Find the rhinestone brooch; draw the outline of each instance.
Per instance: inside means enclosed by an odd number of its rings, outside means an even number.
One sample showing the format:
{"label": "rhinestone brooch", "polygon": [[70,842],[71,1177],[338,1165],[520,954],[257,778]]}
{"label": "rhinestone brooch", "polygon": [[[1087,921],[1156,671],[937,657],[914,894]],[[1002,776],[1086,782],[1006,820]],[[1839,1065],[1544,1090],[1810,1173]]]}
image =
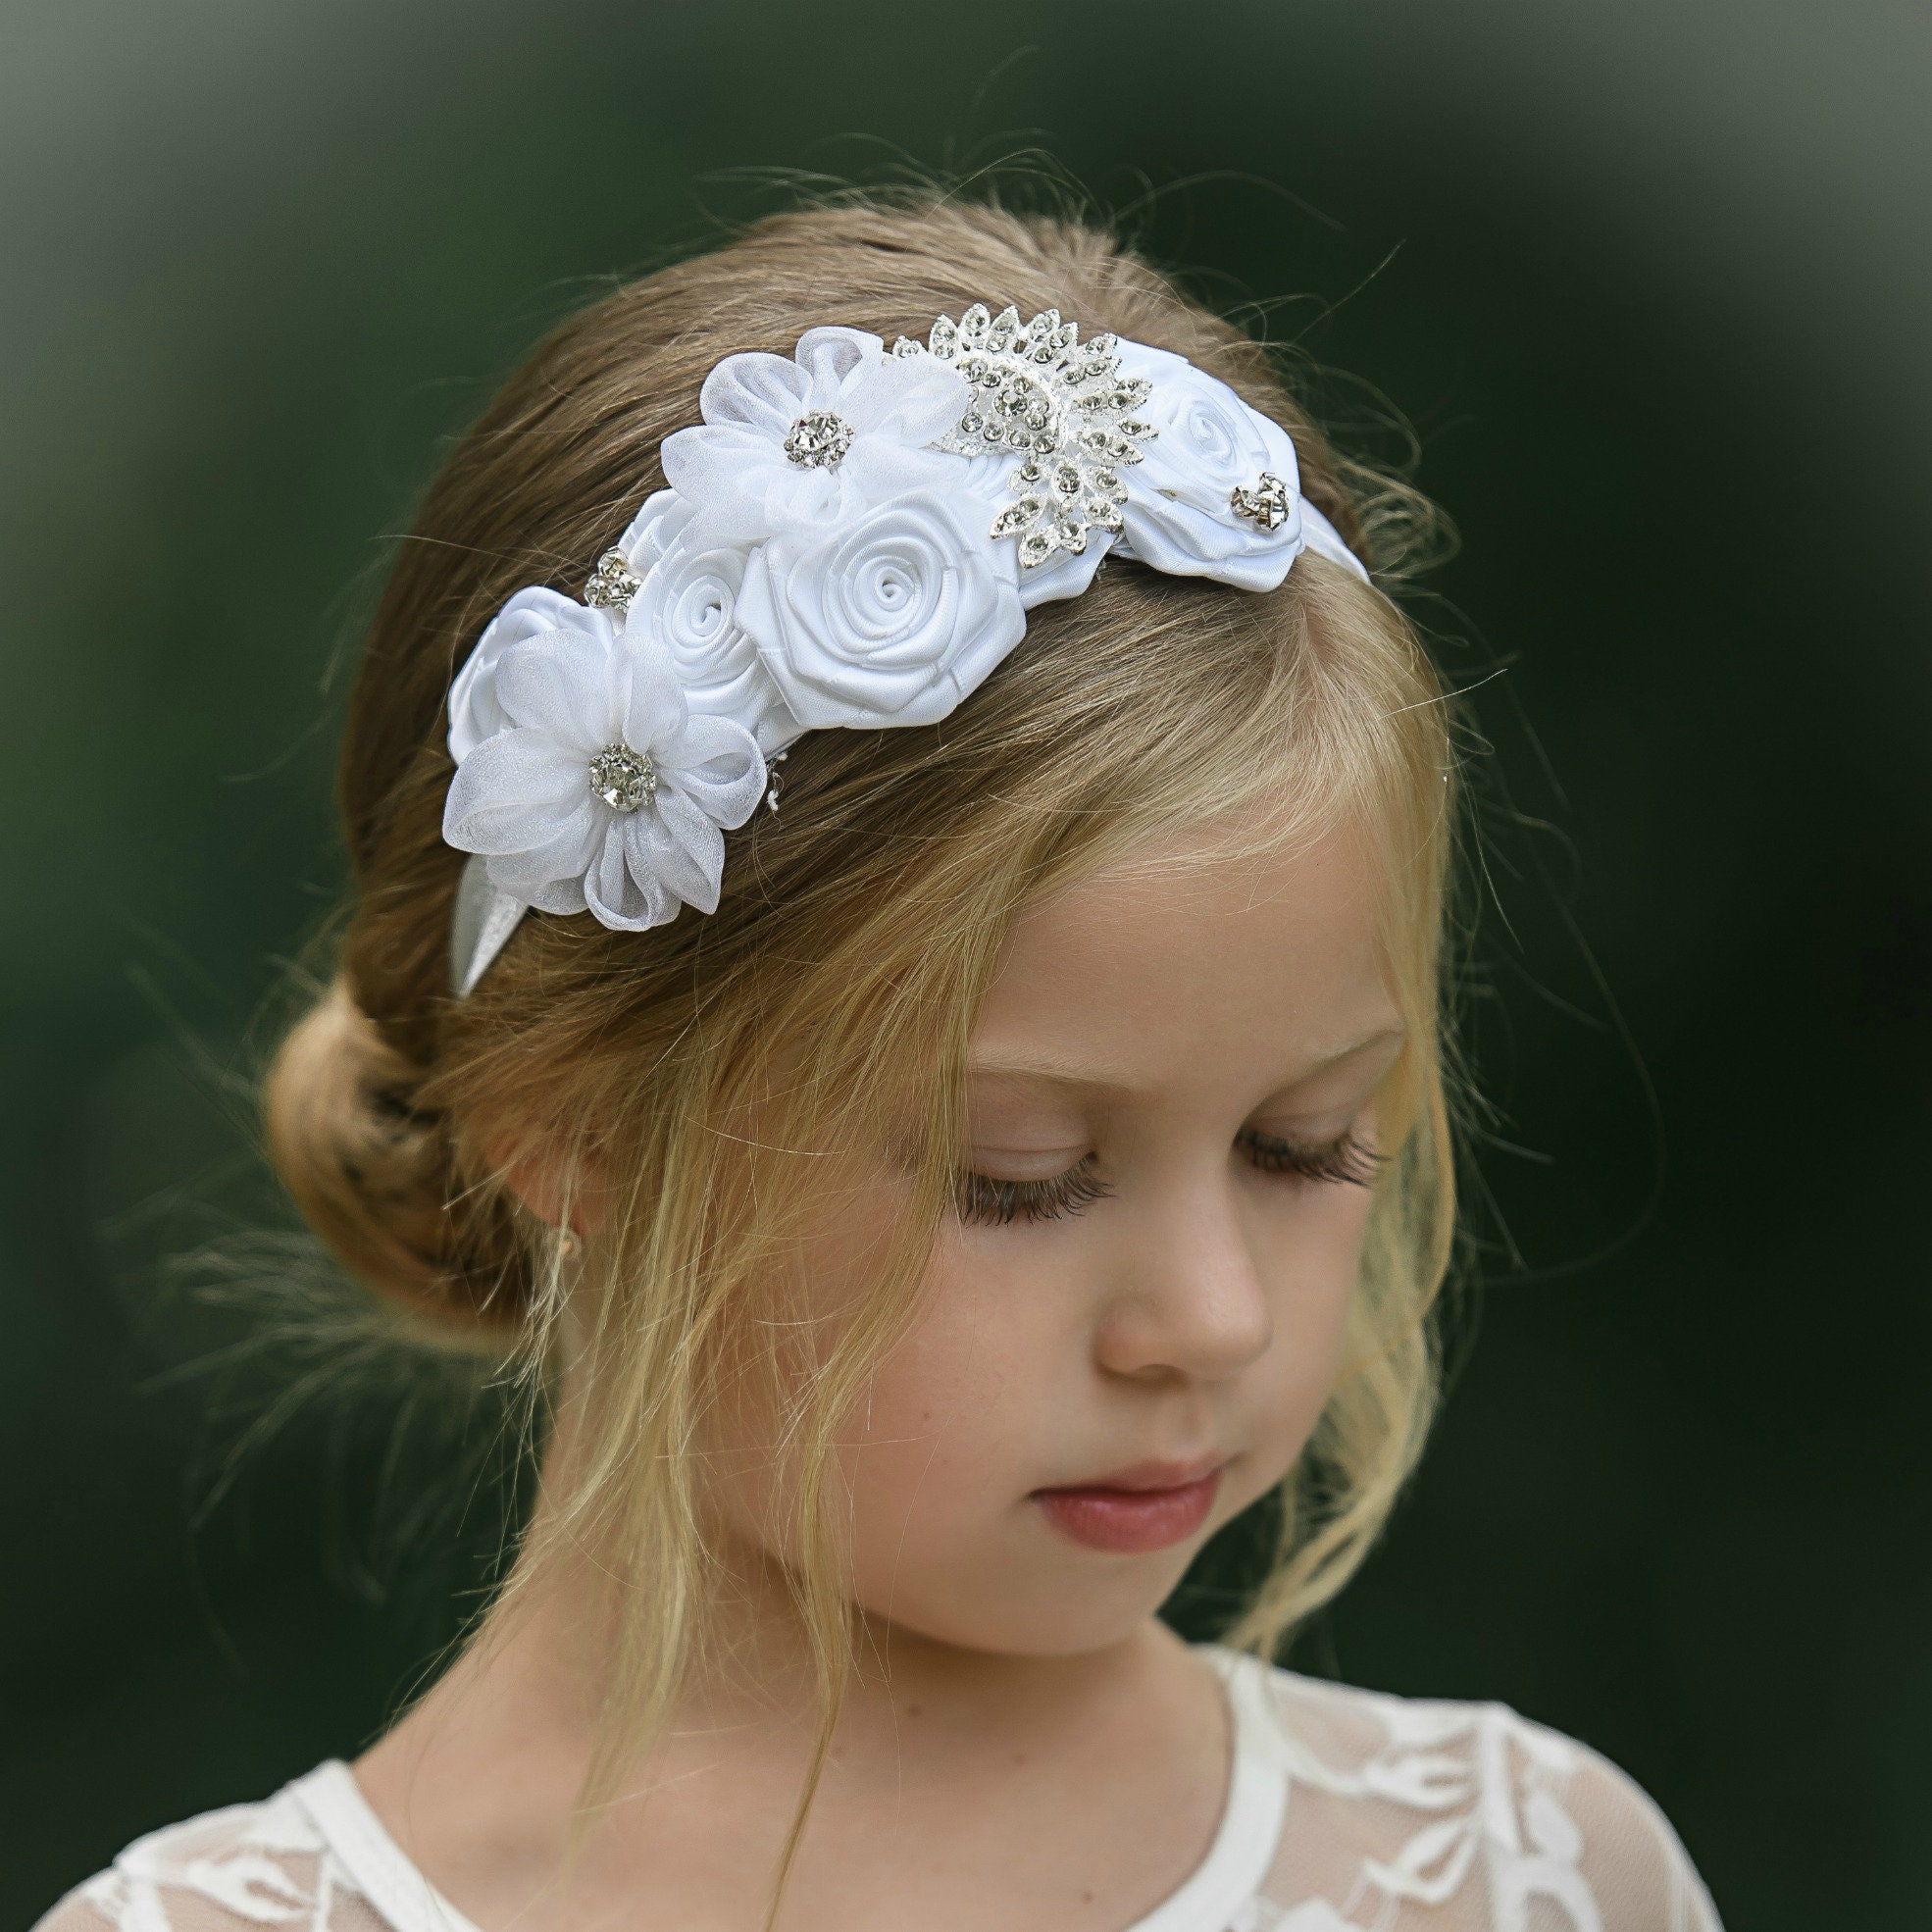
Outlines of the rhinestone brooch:
{"label": "rhinestone brooch", "polygon": [[589,763],[589,788],[593,794],[617,813],[629,813],[653,802],[658,785],[658,773],[648,758],[623,743],[607,744]]}
{"label": "rhinestone brooch", "polygon": [[989,532],[994,537],[1014,536],[1023,568],[1036,569],[1059,551],[1084,553],[1092,531],[1119,534],[1127,491],[1116,471],[1144,459],[1139,445],[1158,432],[1133,415],[1151,393],[1147,381],[1120,377],[1115,337],[1102,333],[1081,344],[1077,326],[1049,308],[1023,325],[1011,305],[994,316],[977,302],[956,322],[943,315],[935,322],[926,344],[900,336],[890,352],[899,357],[929,354],[955,369],[971,385],[971,399],[955,428],[932,446],[966,456],[1014,453],[1024,456],[1009,483],[1016,500],[999,511]]}
{"label": "rhinestone brooch", "polygon": [[623,551],[613,547],[600,557],[586,587],[584,599],[588,606],[614,611],[621,620],[628,613],[630,605],[640,586],[640,581],[631,569]]}
{"label": "rhinestone brooch", "polygon": [[1231,491],[1230,508],[1237,518],[1252,521],[1263,531],[1271,532],[1279,528],[1288,520],[1292,506],[1291,494],[1283,480],[1271,473],[1263,471],[1254,487],[1237,486]]}
{"label": "rhinestone brooch", "polygon": [[854,434],[852,426],[837,414],[819,409],[807,412],[793,425],[783,445],[786,457],[796,467],[836,469],[849,451]]}

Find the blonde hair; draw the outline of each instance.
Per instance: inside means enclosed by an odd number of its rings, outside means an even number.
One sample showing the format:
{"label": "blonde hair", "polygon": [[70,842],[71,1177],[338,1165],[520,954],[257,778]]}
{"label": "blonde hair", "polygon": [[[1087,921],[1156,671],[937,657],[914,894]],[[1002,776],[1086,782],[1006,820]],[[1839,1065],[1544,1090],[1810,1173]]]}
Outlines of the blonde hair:
{"label": "blonde hair", "polygon": [[[852,324],[891,340],[974,300],[1042,309],[1190,357],[1291,430],[1307,494],[1355,547],[1393,569],[1418,505],[1402,485],[1343,463],[1289,396],[1263,349],[1093,227],[930,198],[812,209],[768,220],[723,248],[622,288],[554,331],[509,382],[435,479],[381,601],[351,704],[340,784],[357,892],[333,985],[286,1039],[265,1096],[273,1156],[307,1217],[353,1273],[440,1332],[540,1362],[550,1355],[567,1291],[556,1236],[515,1202],[502,1170],[536,1152],[573,1186],[594,1169],[616,1181],[614,1223],[581,1284],[580,1453],[525,1575],[566,1548],[591,1551],[621,1596],[621,1640],[593,1790],[604,1790],[663,1718],[702,1642],[720,1570],[695,1503],[692,1463],[707,1418],[745,1375],[779,1401],[798,1521],[795,1601],[818,1666],[827,1740],[852,1655],[832,1434],[903,1324],[953,1187],[965,1048],[1003,936],[1019,908],[1146,840],[1266,801],[1277,839],[1344,821],[1371,828],[1384,865],[1388,961],[1409,1035],[1380,1114],[1390,1163],[1375,1188],[1346,1371],[1285,1494],[1277,1560],[1230,1637],[1266,1653],[1358,1565],[1418,1454],[1436,1396],[1429,1317],[1449,1258],[1452,1204],[1438,991],[1454,792],[1443,695],[1415,632],[1386,595],[1309,553],[1275,593],[1253,594],[1110,561],[1081,598],[1036,609],[1014,654],[941,727],[809,734],[787,762],[784,806],[731,835],[721,906],[641,936],[609,932],[588,916],[530,918],[468,1000],[452,998],[446,945],[460,856],[440,839],[449,681],[496,606],[525,583],[576,589],[660,476],[658,445],[695,416],[702,377],[731,351],[787,352],[811,325]],[[887,1122],[911,1150],[919,1181],[873,1287],[818,1342],[804,1378],[781,1359],[794,1248],[813,1209],[814,1152],[878,1144]]]}

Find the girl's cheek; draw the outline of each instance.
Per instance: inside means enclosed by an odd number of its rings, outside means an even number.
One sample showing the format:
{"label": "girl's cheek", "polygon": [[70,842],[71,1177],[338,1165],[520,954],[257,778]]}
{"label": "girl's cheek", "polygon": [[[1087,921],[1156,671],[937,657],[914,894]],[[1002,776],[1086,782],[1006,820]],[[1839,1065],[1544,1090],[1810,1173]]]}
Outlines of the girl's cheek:
{"label": "girl's cheek", "polygon": [[1021,1497],[1047,1477],[1039,1471],[1042,1455],[1052,1452],[1051,1423],[1078,1363],[1079,1339],[1070,1324],[1056,1318],[1054,1284],[1038,1280],[1016,1257],[976,1254],[948,1239],[942,1243],[911,1328],[881,1367],[846,1433],[870,1468],[870,1488],[925,1492],[930,1504],[944,1499],[963,1508],[970,1494]]}
{"label": "girl's cheek", "polygon": [[[1034,1489],[1061,1474],[1066,1453],[1083,1454],[1081,1397],[1092,1375],[1092,1304],[1105,1296],[1056,1243],[1053,1266],[1044,1266],[1025,1234],[991,1240],[982,1230],[944,1232],[909,1325],[839,1430],[840,1456],[851,1490],[862,1572],[889,1560],[901,1574],[960,1559]],[[1257,1495],[1290,1467],[1317,1418],[1347,1351],[1348,1315],[1370,1205],[1368,1191],[1336,1183],[1286,1224],[1259,1261],[1275,1305],[1275,1347],[1236,1404],[1251,1418]],[[776,1423],[745,1416],[719,1466],[730,1470],[730,1521],[787,1561],[794,1552],[772,1548],[772,1525],[787,1521],[786,1491],[760,1445],[776,1439]],[[842,1260],[862,1274],[862,1239]],[[840,1252],[836,1241],[820,1253],[826,1263]]]}

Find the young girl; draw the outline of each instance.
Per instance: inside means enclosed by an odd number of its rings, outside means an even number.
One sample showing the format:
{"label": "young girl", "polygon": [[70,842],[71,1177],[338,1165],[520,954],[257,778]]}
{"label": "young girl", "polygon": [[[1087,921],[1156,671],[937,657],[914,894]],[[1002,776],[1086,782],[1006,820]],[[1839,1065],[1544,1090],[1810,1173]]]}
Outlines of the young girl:
{"label": "young girl", "polygon": [[[451,1669],[362,1758],[137,1842],[44,1919],[44,1932],[1064,1932],[1708,1931],[1716,1916],[1667,1823],[1600,1756],[1499,1706],[1398,1701],[1272,1669],[1282,1639],[1353,1572],[1416,1459],[1433,1402],[1430,1319],[1453,1213],[1438,1005],[1455,787],[1442,692],[1413,632],[1368,572],[1396,567],[1409,500],[1327,447],[1251,343],[1093,229],[941,202],[795,214],[611,295],[544,343],[448,461],[388,584],[355,690],[341,776],[358,892],[334,986],[285,1042],[267,1091],[272,1149],[304,1213],[351,1271],[443,1337],[534,1365],[550,1405],[540,1492],[510,1581]],[[1250,1507],[1280,1525],[1275,1560],[1222,1648],[1189,1649],[1155,1618],[1208,1537]]]}

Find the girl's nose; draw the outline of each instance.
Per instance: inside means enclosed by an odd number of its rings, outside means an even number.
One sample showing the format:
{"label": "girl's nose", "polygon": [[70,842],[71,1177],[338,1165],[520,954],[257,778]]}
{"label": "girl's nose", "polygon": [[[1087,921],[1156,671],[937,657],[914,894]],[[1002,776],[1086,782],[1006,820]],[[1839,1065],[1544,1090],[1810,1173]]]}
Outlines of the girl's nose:
{"label": "girl's nose", "polygon": [[1231,1189],[1221,1177],[1199,1176],[1147,1203],[1146,1213],[1122,1227],[1122,1250],[1094,1339],[1097,1360],[1112,1373],[1140,1377],[1177,1373],[1193,1379],[1219,1381],[1258,1360],[1274,1340],[1273,1312]]}

